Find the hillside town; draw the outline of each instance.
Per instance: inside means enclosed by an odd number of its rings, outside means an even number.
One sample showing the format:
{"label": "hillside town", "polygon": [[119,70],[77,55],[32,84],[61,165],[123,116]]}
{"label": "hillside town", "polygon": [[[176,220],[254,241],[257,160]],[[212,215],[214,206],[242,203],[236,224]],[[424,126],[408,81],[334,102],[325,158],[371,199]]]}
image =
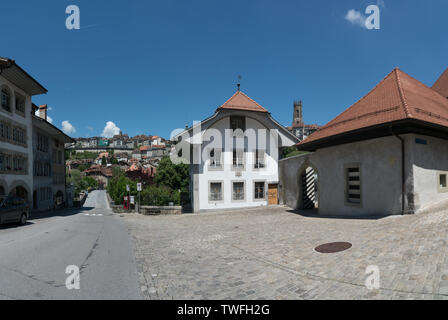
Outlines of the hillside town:
{"label": "hillside town", "polygon": [[[1,20],[5,47],[0,60],[0,300],[170,300],[165,304],[145,305],[147,312],[183,319],[272,318],[282,310],[281,300],[448,300],[448,74],[447,45],[440,30],[447,30],[446,3],[440,0],[406,6],[389,1],[319,3],[287,0],[280,2],[209,2],[196,3],[134,2],[126,4],[87,2],[56,6],[30,2],[26,5],[4,2]],[[302,310],[300,305],[291,304],[294,310]]]}

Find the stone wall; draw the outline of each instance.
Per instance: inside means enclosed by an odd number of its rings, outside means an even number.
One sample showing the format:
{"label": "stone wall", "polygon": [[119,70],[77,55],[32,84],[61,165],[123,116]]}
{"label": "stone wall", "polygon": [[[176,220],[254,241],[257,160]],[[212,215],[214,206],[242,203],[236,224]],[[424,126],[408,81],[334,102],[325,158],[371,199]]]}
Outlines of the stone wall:
{"label": "stone wall", "polygon": [[[328,216],[381,216],[402,213],[401,206],[402,191],[401,160],[401,142],[396,136],[391,136],[320,149],[315,152],[286,159],[279,161],[280,197],[280,203],[295,209],[301,209],[302,203],[302,188],[300,178],[303,171],[309,166],[314,168],[318,175],[318,214]],[[361,172],[361,204],[357,205],[346,203],[346,184],[345,169],[347,165],[359,165]],[[407,189],[412,195],[413,189],[412,158],[409,154],[413,152],[409,147],[413,135],[403,135],[406,146],[406,161],[405,166]]]}

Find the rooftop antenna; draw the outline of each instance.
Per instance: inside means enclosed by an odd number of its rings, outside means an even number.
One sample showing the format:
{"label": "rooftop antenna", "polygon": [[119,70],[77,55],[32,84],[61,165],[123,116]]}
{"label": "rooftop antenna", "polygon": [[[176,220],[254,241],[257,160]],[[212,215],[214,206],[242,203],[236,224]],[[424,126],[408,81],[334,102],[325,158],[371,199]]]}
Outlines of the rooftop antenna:
{"label": "rooftop antenna", "polygon": [[238,76],[237,91],[240,91],[241,82],[240,84],[242,77],[243,76],[239,75]]}

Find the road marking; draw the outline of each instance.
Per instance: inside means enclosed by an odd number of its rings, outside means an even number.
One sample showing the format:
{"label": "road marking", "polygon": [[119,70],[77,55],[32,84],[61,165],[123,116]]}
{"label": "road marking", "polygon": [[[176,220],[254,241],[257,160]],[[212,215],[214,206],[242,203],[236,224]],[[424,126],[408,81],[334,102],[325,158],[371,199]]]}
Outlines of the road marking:
{"label": "road marking", "polygon": [[103,216],[103,214],[90,214],[86,213],[86,214],[83,215],[85,216]]}

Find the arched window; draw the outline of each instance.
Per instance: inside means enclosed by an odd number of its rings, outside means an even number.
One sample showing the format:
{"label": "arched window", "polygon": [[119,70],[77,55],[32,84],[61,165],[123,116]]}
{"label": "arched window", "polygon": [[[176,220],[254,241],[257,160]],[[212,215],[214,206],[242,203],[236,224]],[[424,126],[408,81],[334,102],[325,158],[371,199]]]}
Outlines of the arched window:
{"label": "arched window", "polygon": [[1,88],[1,107],[5,110],[9,112],[11,112],[11,93],[8,87],[4,86],[2,87]]}

